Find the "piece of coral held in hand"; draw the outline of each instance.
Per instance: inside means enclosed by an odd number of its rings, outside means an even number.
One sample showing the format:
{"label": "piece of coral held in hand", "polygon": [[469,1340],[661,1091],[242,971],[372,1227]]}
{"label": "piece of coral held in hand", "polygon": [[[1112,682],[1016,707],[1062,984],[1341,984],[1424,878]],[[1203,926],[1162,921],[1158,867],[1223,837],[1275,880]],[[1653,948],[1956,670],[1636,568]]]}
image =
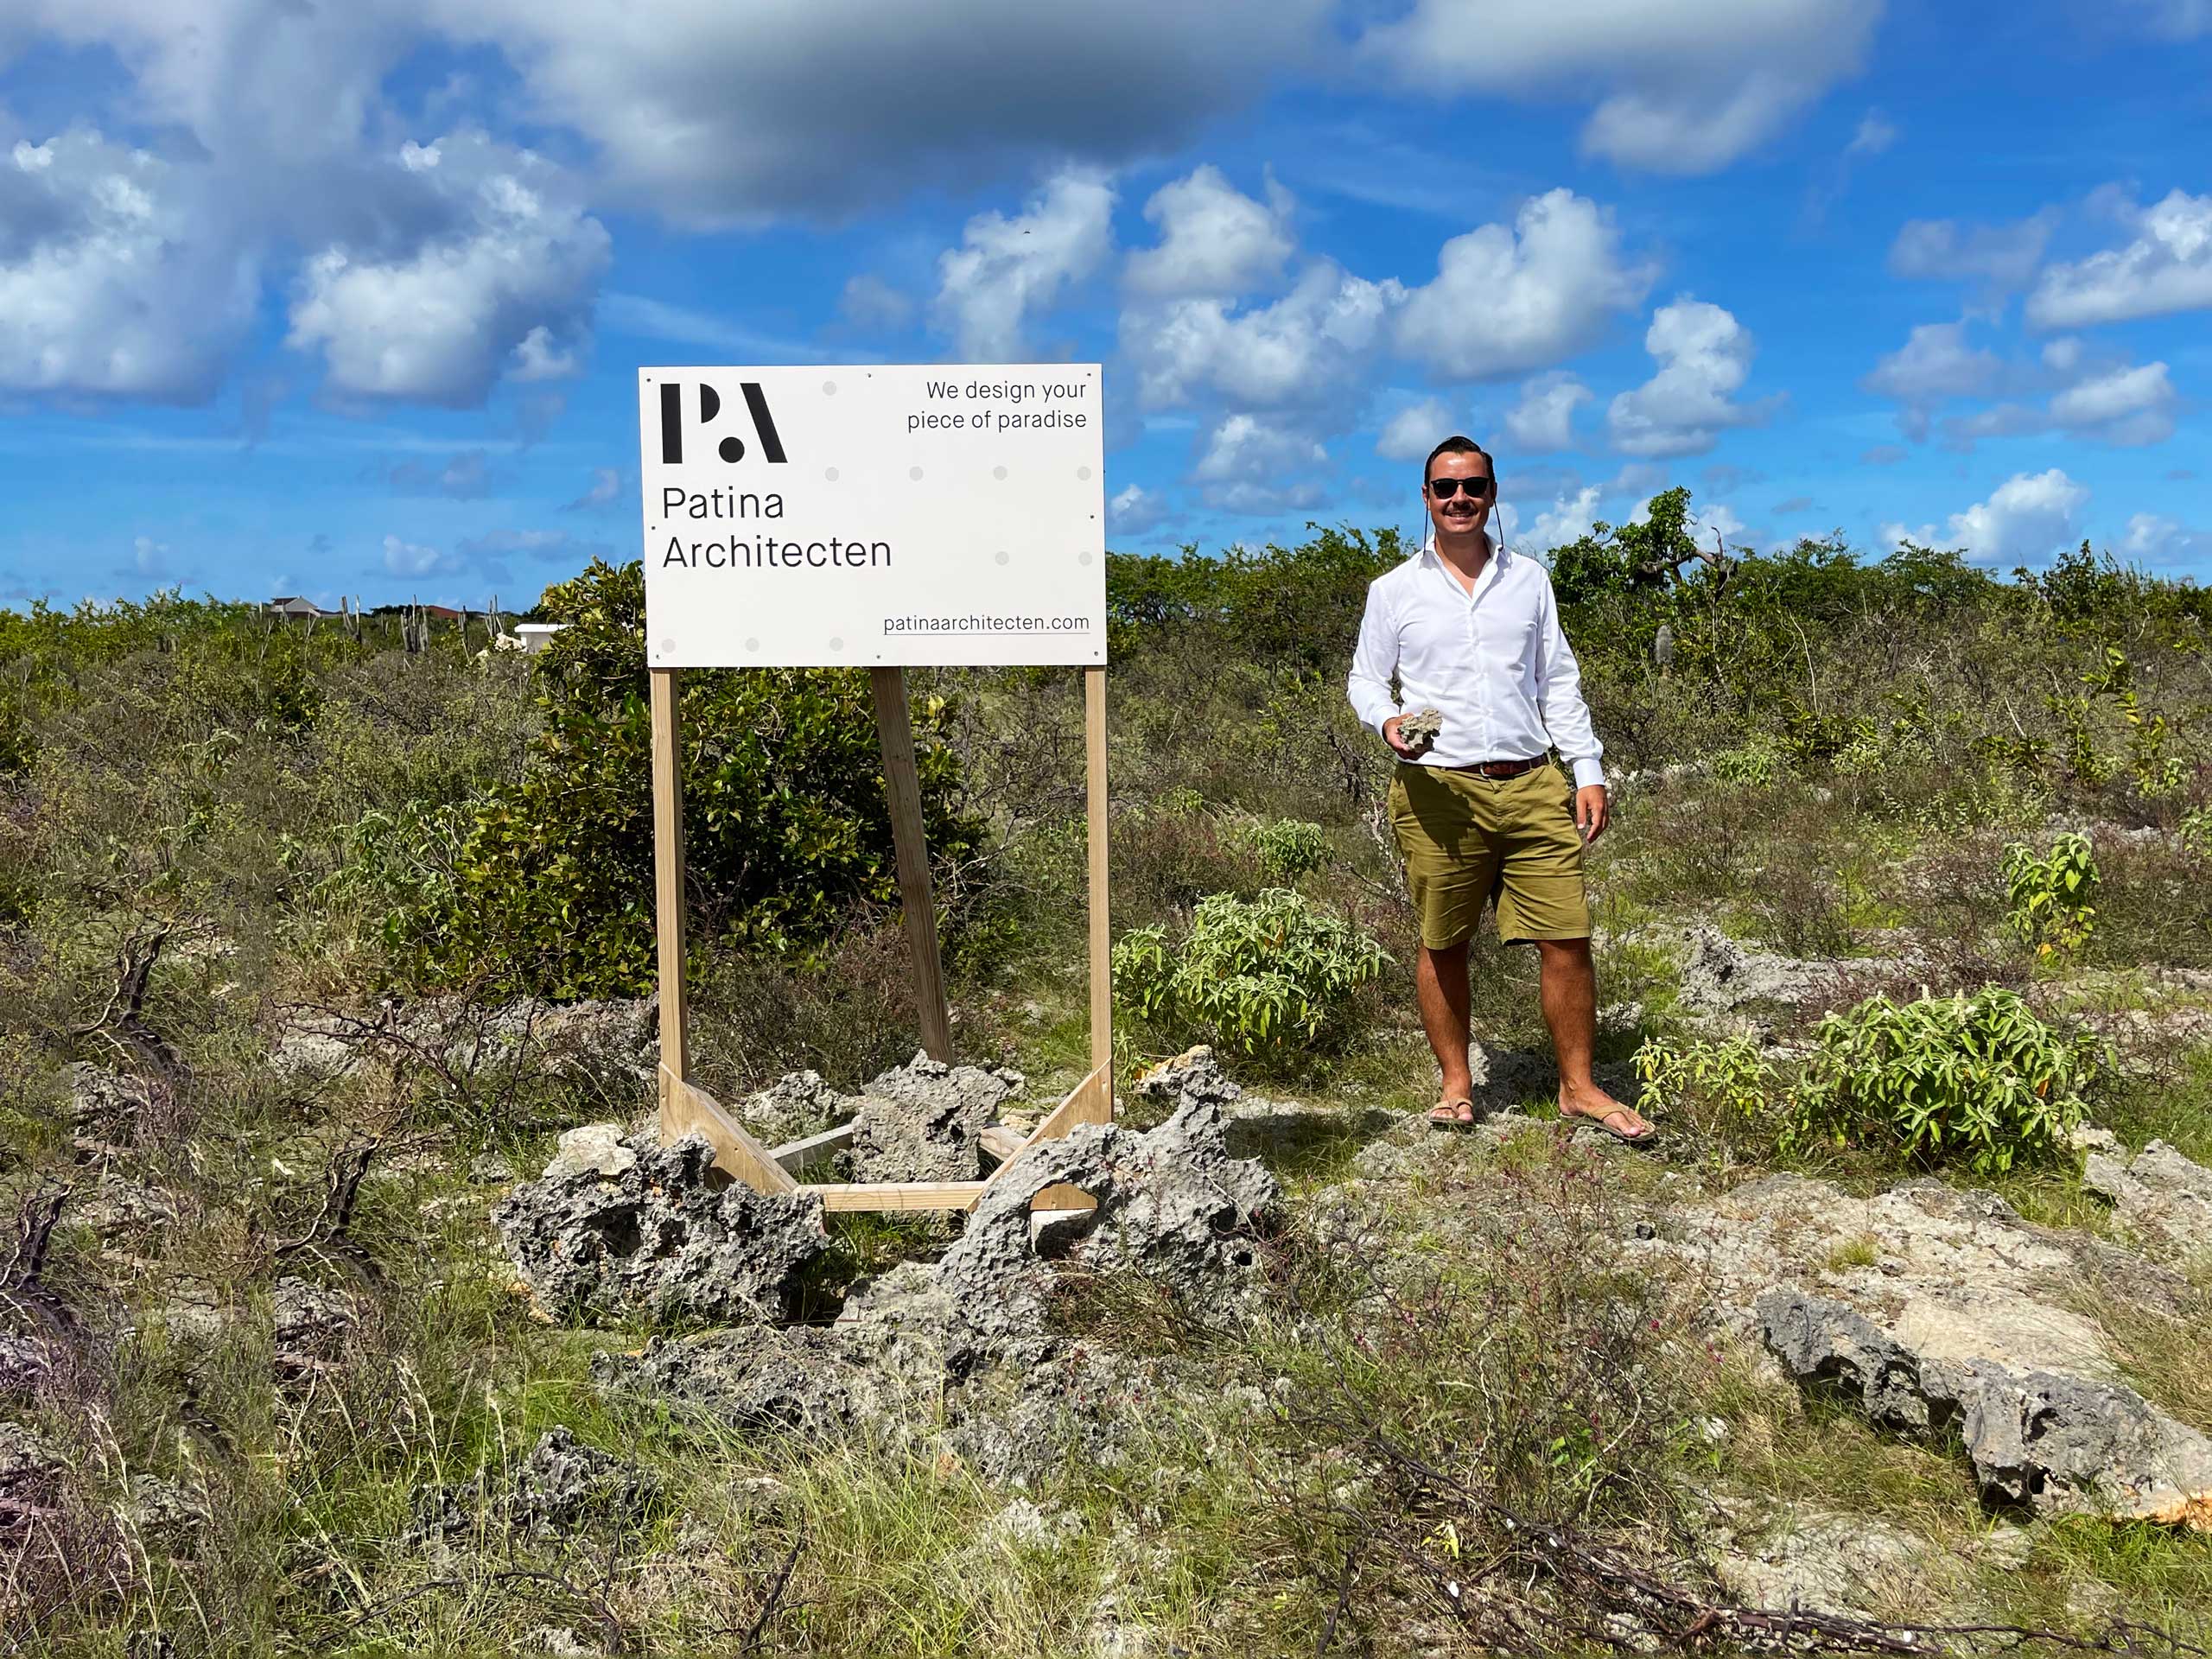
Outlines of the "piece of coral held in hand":
{"label": "piece of coral held in hand", "polygon": [[1440,737],[1443,718],[1440,711],[1432,707],[1427,707],[1401,719],[1398,728],[1400,741],[1415,753],[1426,753]]}

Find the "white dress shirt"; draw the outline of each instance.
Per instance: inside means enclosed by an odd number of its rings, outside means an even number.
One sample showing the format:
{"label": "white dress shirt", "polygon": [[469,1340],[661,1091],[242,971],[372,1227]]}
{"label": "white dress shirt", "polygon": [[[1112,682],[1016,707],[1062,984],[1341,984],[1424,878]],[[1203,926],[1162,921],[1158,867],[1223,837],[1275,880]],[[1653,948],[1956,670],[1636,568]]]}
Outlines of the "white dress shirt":
{"label": "white dress shirt", "polygon": [[[1494,545],[1470,593],[1430,547],[1371,582],[1346,690],[1360,721],[1379,734],[1388,719],[1430,706],[1443,715],[1441,736],[1414,764],[1444,767],[1540,757],[1554,747],[1570,762],[1577,788],[1603,784],[1602,751],[1580,693],[1579,664],[1562,632],[1548,572],[1537,559]],[[1404,701],[1393,700],[1389,682],[1395,672]]]}

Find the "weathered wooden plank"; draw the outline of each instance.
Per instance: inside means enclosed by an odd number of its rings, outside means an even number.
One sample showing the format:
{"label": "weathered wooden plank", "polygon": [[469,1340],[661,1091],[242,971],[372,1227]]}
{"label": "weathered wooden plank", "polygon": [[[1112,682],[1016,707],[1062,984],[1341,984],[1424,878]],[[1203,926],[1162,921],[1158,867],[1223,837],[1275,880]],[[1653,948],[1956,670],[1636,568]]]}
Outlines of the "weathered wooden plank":
{"label": "weathered wooden plank", "polygon": [[[685,924],[685,871],[678,702],[681,671],[670,668],[649,670],[652,781],[655,872],[655,917],[658,948],[660,1059],[665,1073],[680,1081],[689,1077],[687,988],[684,970]],[[664,1142],[677,1139],[683,1131],[677,1120],[683,1106],[664,1085],[658,1096],[658,1127]]]}
{"label": "weathered wooden plank", "polygon": [[[1062,1137],[1080,1123],[1112,1122],[1110,1066],[1096,1069],[1084,1077],[1037,1126],[984,1181],[986,1185],[1001,1179],[1025,1151],[1044,1141]],[[1051,1208],[1095,1209],[1095,1201],[1077,1189],[1064,1184],[1047,1189],[1036,1202]]]}
{"label": "weathered wooden plank", "polygon": [[[1110,919],[1108,903],[1109,826],[1108,789],[1105,667],[1102,664],[1085,667],[1085,721],[1089,879],[1089,961],[1091,1055],[1094,1070],[1104,1069],[1109,1077],[1113,1056]],[[1111,1121],[1110,1090],[1105,1116],[1084,1120],[1103,1122]]]}
{"label": "weathered wooden plank", "polygon": [[894,666],[869,669],[884,769],[903,913],[912,962],[917,1014],[924,1050],[934,1059],[950,1064],[954,1054],[940,955],[904,669]]}
{"label": "weathered wooden plank", "polygon": [[[715,1165],[760,1192],[787,1193],[798,1185],[776,1160],[772,1151],[758,1141],[707,1091],[677,1077],[664,1062],[659,1069],[664,1118],[663,1138],[671,1141],[696,1128],[715,1150]],[[672,1110],[677,1121],[671,1133],[666,1120]]]}
{"label": "weathered wooden plank", "polygon": [[858,1120],[854,1119],[810,1136],[804,1137],[774,1147],[770,1154],[777,1163],[795,1178],[803,1178],[815,1168],[828,1164],[836,1153],[850,1146]]}
{"label": "weathered wooden plank", "polygon": [[1047,1187],[1039,1193],[1032,1204],[1032,1215],[1047,1212],[1075,1213],[1090,1211],[1097,1209],[1096,1200],[1078,1187],[1065,1183]]}
{"label": "weathered wooden plank", "polygon": [[1001,1124],[995,1124],[986,1128],[978,1138],[984,1153],[999,1163],[1004,1163],[1018,1154],[1023,1147],[1027,1138],[1025,1133],[1010,1126]]}
{"label": "weathered wooden plank", "polygon": [[961,1210],[969,1207],[982,1191],[983,1181],[909,1182],[803,1185],[796,1187],[798,1193],[819,1196],[826,1211],[837,1211]]}

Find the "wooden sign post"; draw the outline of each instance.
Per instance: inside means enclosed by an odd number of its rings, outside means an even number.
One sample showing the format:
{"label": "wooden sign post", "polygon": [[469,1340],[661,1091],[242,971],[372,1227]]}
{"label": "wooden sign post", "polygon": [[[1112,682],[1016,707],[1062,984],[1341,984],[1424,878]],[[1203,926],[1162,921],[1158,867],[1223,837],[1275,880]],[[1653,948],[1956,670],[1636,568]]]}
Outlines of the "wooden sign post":
{"label": "wooden sign post", "polygon": [[916,1011],[924,1050],[932,1058],[950,1065],[953,1055],[949,1010],[944,988],[904,669],[897,666],[870,669],[871,687],[883,760],[902,910],[912,956]]}
{"label": "wooden sign post", "polygon": [[[658,1127],[664,1142],[697,1130],[715,1150],[715,1165],[760,1192],[817,1193],[831,1211],[905,1211],[972,1208],[988,1185],[1032,1145],[1064,1135],[1080,1124],[1113,1122],[1110,927],[1108,908],[1109,835],[1104,668],[1084,667],[1091,1071],[1024,1139],[998,1147],[1002,1159],[990,1177],[969,1181],[804,1184],[798,1179],[850,1141],[853,1123],[776,1148],[765,1146],[690,1075],[679,668],[650,670],[659,1012]],[[888,669],[871,671],[899,874],[902,908],[915,968],[918,1019],[931,1057],[950,1064],[952,1052],[903,671]],[[1071,1188],[1056,1188],[1039,1197],[1039,1209],[1089,1208],[1090,1199]]]}

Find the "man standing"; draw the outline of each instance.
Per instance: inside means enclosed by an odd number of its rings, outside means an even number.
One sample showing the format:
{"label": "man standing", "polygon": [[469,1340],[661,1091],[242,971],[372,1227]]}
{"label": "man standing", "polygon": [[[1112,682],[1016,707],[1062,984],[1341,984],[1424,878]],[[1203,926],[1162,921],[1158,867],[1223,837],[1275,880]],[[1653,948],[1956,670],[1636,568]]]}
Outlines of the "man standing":
{"label": "man standing", "polygon": [[[1440,443],[1424,465],[1423,501],[1434,531],[1433,544],[1371,583],[1347,689],[1354,710],[1400,757],[1389,804],[1421,933],[1416,980],[1422,1022],[1442,1071],[1442,1102],[1428,1114],[1438,1124],[1472,1124],[1468,944],[1485,904],[1495,898],[1502,940],[1535,943],[1541,957],[1541,1004],[1558,1059],[1560,1110],[1629,1142],[1649,1139],[1655,1128],[1599,1088],[1592,1075],[1596,995],[1582,850],[1605,829],[1609,810],[1598,741],[1580,694],[1579,666],[1561,630],[1548,574],[1540,562],[1498,545],[1485,531],[1497,488],[1492,458],[1464,435]],[[1400,736],[1406,709],[1440,710],[1441,733],[1426,747]],[[1547,759],[1554,746],[1573,769],[1573,787]]]}

